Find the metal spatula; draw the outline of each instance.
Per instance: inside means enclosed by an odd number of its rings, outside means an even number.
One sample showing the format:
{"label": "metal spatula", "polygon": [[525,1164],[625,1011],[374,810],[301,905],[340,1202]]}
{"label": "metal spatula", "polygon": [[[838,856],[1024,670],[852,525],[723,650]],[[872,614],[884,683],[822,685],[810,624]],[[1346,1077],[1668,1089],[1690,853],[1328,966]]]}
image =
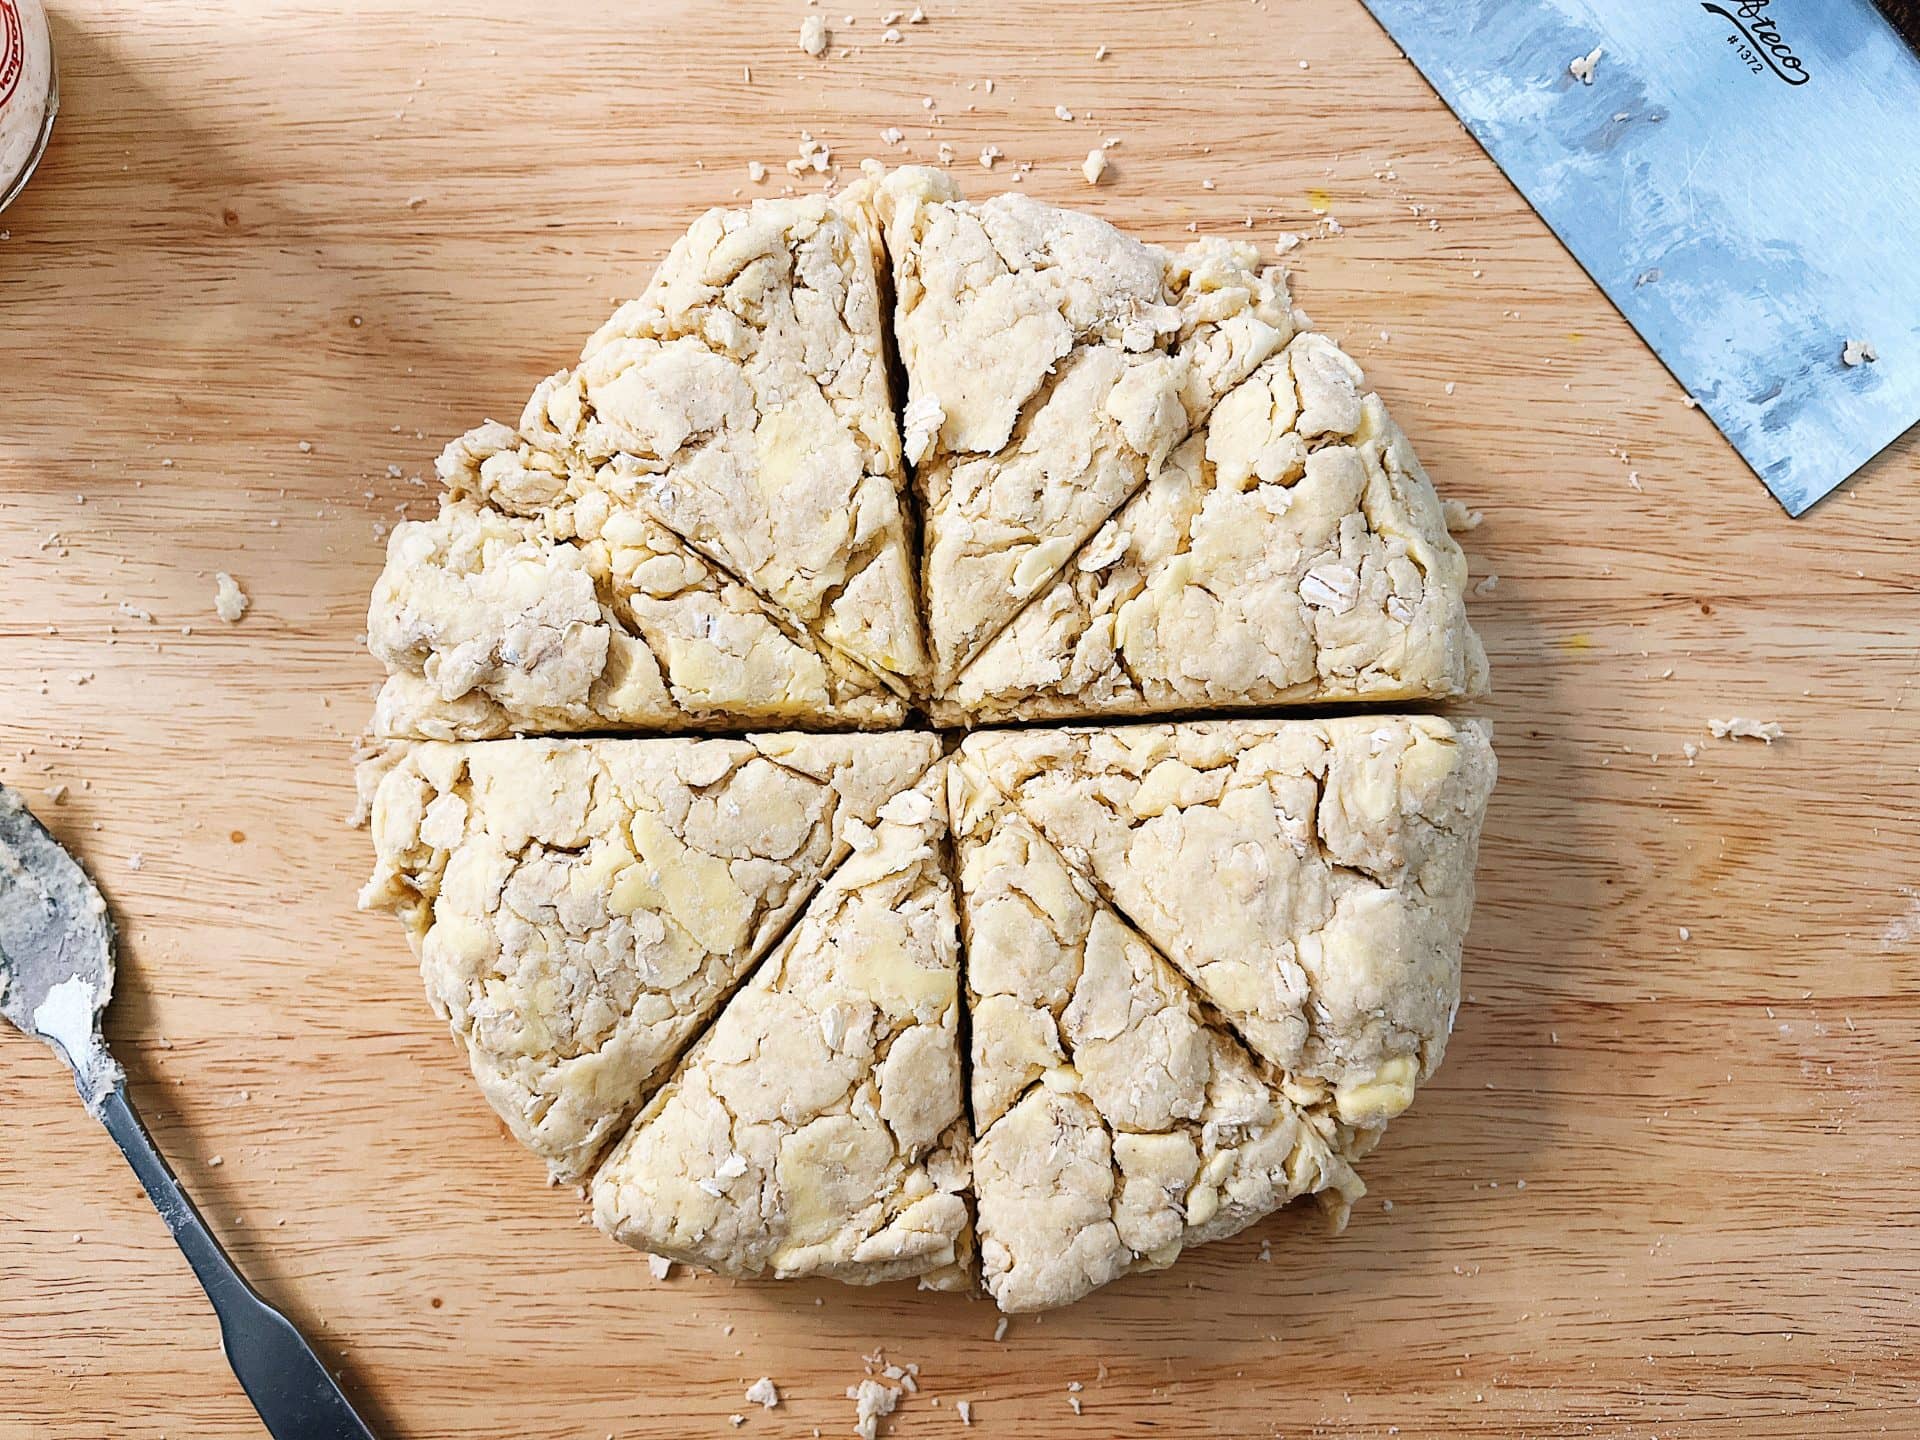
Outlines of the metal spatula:
{"label": "metal spatula", "polygon": [[110,996],[114,972],[114,930],[104,899],[84,870],[32,815],[16,793],[0,784],[0,1013],[21,1030],[46,1042],[74,1070],[79,1095],[116,1142],[200,1280],[217,1314],[229,1363],[275,1440],[373,1440],[372,1433],[344,1397],[336,1382],[289,1320],[257,1295],[238,1273],[167,1165],[127,1099],[124,1074],[105,1047],[99,1020]]}

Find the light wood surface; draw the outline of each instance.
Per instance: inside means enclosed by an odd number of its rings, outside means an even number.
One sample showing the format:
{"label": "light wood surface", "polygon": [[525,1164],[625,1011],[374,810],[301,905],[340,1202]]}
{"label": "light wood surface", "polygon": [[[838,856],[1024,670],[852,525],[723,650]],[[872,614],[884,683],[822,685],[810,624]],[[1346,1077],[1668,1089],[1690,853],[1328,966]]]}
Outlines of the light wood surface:
{"label": "light wood surface", "polygon": [[[0,778],[23,788],[108,888],[127,938],[110,1033],[158,1138],[245,1269],[334,1356],[386,1436],[470,1439],[722,1436],[848,1434],[863,1352],[922,1366],[892,1434],[956,1434],[962,1397],[980,1435],[1780,1437],[1919,1434],[1920,722],[1916,720],[1920,455],[1912,436],[1799,523],[1782,513],[1354,1],[927,4],[893,45],[865,0],[821,63],[797,50],[801,4],[60,3],[54,20],[65,102],[51,153],[0,239]],[[777,190],[804,129],[847,164],[874,153],[930,159],[943,138],[977,194],[1007,186],[1092,208],[1150,238],[1315,231],[1314,191],[1345,227],[1293,255],[1297,298],[1366,364],[1445,491],[1487,513],[1466,541],[1477,572],[1501,577],[1472,607],[1494,660],[1502,778],[1488,826],[1462,1013],[1445,1068],[1366,1169],[1373,1191],[1338,1240],[1292,1213],[995,1339],[989,1305],[898,1288],[744,1287],[678,1272],[665,1284],[592,1230],[499,1130],[428,1009],[396,926],[354,911],[369,842],[349,828],[349,753],[377,674],[358,644],[384,523],[431,509],[431,458],[444,439],[487,414],[508,418],[704,206]],[[261,1433],[222,1360],[212,1315],[132,1178],[44,1051],[0,1036],[0,1437],[230,1437]],[[1710,716],[1779,720],[1781,744],[1710,740]],[[254,598],[241,625],[215,619],[213,572],[228,569]],[[1079,162],[1114,135],[1109,183],[1089,189]],[[763,1373],[788,1397],[770,1413],[741,1400]]]}

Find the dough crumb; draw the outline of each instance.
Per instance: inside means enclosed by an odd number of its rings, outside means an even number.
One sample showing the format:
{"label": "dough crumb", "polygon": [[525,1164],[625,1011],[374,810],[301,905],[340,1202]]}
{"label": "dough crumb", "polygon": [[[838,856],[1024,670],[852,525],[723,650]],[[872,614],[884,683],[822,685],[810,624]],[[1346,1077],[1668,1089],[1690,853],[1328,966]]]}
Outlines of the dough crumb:
{"label": "dough crumb", "polygon": [[989,144],[982,149],[979,155],[979,162],[982,168],[991,170],[995,162],[1004,157],[1004,152],[995,145]]}
{"label": "dough crumb", "polygon": [[1109,164],[1104,149],[1096,148],[1089,151],[1082,165],[1082,173],[1089,185],[1098,185],[1107,171]]}
{"label": "dough crumb", "polygon": [[1475,594],[1484,595],[1490,594],[1497,588],[1500,577],[1496,574],[1489,574],[1472,587]]}
{"label": "dough crumb", "polygon": [[1567,65],[1568,73],[1583,84],[1589,86],[1593,84],[1595,68],[1603,55],[1603,47],[1597,46],[1583,56],[1576,57]]}
{"label": "dough crumb", "polygon": [[968,1400],[959,1400],[954,1402],[954,1409],[964,1427],[970,1427],[972,1406]]}
{"label": "dough crumb", "polygon": [[764,182],[767,175],[766,165],[758,160],[749,161],[747,169],[750,181],[757,184]]}
{"label": "dough crumb", "polygon": [[216,591],[214,607],[220,619],[230,624],[237,623],[248,610],[250,603],[249,597],[231,575],[223,571],[216,574]]}
{"label": "dough crumb", "polygon": [[733,1413],[728,1416],[728,1421],[730,1425],[736,1428],[743,1426],[746,1419],[745,1415],[738,1413]]}
{"label": "dough crumb", "polygon": [[848,1387],[847,1398],[856,1401],[856,1434],[863,1440],[875,1440],[880,1420],[893,1413],[902,1392],[872,1379],[863,1379],[857,1387]]}
{"label": "dough crumb", "polygon": [[1845,341],[1842,353],[1842,363],[1849,367],[1856,367],[1864,363],[1876,362],[1879,358],[1876,349],[1870,341],[1850,338]]}
{"label": "dough crumb", "polygon": [[648,1268],[653,1278],[657,1280],[665,1280],[670,1277],[673,1264],[672,1260],[667,1257],[650,1254],[647,1258]]}
{"label": "dough crumb", "polygon": [[1741,717],[1726,719],[1709,719],[1709,730],[1715,738],[1760,739],[1769,745],[1785,736],[1784,728],[1778,722],[1757,720]]}
{"label": "dough crumb", "polygon": [[1287,231],[1279,234],[1275,239],[1273,248],[1276,255],[1285,255],[1298,248],[1303,242],[1304,237],[1296,232]]}
{"label": "dough crumb", "polygon": [[144,855],[139,852],[133,852],[127,856],[125,863],[127,868],[131,871],[140,871],[144,865]]}
{"label": "dough crumb", "polygon": [[1054,108],[1055,117],[1059,120],[1065,122],[1071,122],[1074,118],[1072,111],[1063,104],[1057,104]]}
{"label": "dough crumb", "polygon": [[828,33],[824,17],[817,15],[810,15],[803,18],[799,29],[798,44],[803,52],[816,58],[822,56],[826,50],[828,42]]}
{"label": "dough crumb", "polygon": [[1464,533],[1477,529],[1484,519],[1483,512],[1469,509],[1464,503],[1454,499],[1442,500],[1442,511],[1444,524],[1449,532]]}
{"label": "dough crumb", "polygon": [[763,1376],[745,1390],[745,1399],[748,1403],[761,1405],[765,1409],[777,1408],[780,1403],[780,1397],[776,1386],[769,1377]]}

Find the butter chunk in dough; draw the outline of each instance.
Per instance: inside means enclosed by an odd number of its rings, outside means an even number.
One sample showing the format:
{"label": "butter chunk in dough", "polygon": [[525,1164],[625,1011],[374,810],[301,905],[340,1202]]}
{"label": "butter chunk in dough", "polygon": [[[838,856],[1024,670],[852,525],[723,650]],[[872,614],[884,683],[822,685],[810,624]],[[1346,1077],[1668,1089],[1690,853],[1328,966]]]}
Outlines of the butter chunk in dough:
{"label": "butter chunk in dough", "polygon": [[552,503],[570,481],[566,459],[532,445],[510,427],[489,422],[450,444],[437,467],[450,492],[437,518],[396,526],[369,609],[368,644],[390,673],[376,706],[375,732],[386,737],[481,739],[517,733],[803,723],[844,727],[898,724],[905,705],[870,672],[838,653],[707,562],[638,508],[613,509],[596,489],[563,504]]}
{"label": "butter chunk in dough", "polygon": [[945,172],[910,166],[885,177],[878,190],[895,280],[897,342],[910,387],[903,415],[904,442],[924,514],[922,583],[937,692],[1059,571],[1118,506],[1143,485],[1227,392],[1291,339],[1294,323],[1284,279],[1277,269],[1259,270],[1251,247],[1207,239],[1174,253],[1131,239],[1099,219],[1009,193],[976,204],[964,201]]}
{"label": "butter chunk in dough", "polygon": [[1466,561],[1446,529],[1437,496],[1405,437],[1351,360],[1324,336],[1307,332],[1218,402],[1206,430],[1191,437],[1095,537],[1076,562],[985,647],[934,710],[953,723],[1331,702],[1437,700],[1485,690],[1486,657],[1465,616]]}
{"label": "butter chunk in dough", "polygon": [[641,297],[623,306],[588,342],[578,365],[541,386],[521,428],[577,459],[588,474],[574,478],[575,489],[599,487],[621,504],[636,505],[817,635],[905,689],[920,678],[925,665],[903,508],[904,481],[882,329],[879,229],[864,182],[837,196],[757,201],[748,209],[710,210],[678,241]]}
{"label": "butter chunk in dough", "polygon": [[744,740],[501,740],[467,744],[417,743],[380,779],[371,814],[377,863],[361,905],[396,912],[421,963],[429,999],[449,1022],[489,1103],[560,1181],[584,1177],[734,985],[761,957],[890,796],[913,784],[939,756],[938,740],[927,734],[763,735]]}
{"label": "butter chunk in dough", "polygon": [[1309,1113],[1287,1095],[1283,1077],[1259,1063],[1195,1002],[1188,983],[1110,908],[1041,835],[963,759],[950,768],[967,950],[975,1188],[985,1284],[1002,1310],[1018,1312],[1063,1305],[1126,1273],[1170,1266],[1185,1247],[1232,1234],[1296,1197],[1320,1191],[1340,1218],[1363,1189],[1347,1160],[1365,1141],[1323,1102]]}
{"label": "butter chunk in dough", "polygon": [[593,1184],[595,1223],[625,1244],[733,1276],[826,1276],[860,1284],[920,1275],[938,1287],[965,1284],[971,1249],[967,1204],[967,1133],[961,1091],[957,918],[943,859],[947,840],[944,766],[882,806],[876,825],[849,828],[853,852],[810,902],[789,938],[732,999],[602,1167]]}
{"label": "butter chunk in dough", "polygon": [[1458,1001],[1460,949],[1471,911],[1477,838],[1496,767],[1484,725],[1432,717],[1382,715],[1323,720],[1220,720],[1171,725],[975,733],[960,752],[1172,962],[1261,1058],[1283,1069],[1302,1101],[1324,1096],[1348,1124],[1379,1125],[1401,1112],[1440,1062]]}

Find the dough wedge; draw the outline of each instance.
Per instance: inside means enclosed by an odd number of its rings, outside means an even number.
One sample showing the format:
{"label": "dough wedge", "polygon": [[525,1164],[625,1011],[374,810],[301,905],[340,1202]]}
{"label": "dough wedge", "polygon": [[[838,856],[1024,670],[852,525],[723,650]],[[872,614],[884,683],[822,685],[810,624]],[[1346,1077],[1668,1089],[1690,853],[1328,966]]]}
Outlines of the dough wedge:
{"label": "dough wedge", "polygon": [[380,780],[371,811],[377,866],[361,897],[362,908],[392,910],[405,926],[433,1006],[448,1022],[488,1100],[518,1138],[563,1182],[583,1178],[740,979],[760,959],[889,798],[914,784],[940,754],[936,736],[899,732],[882,735],[762,735],[743,740],[522,740],[415,744]]}
{"label": "dough wedge", "polygon": [[937,720],[952,724],[1370,701],[1437,701],[1484,692],[1486,656],[1466,617],[1467,562],[1446,528],[1438,498],[1406,439],[1355,363],[1322,334],[1301,333],[1216,404],[1205,429],[1192,435],[1104,526],[1067,569],[988,644],[932,707]]}
{"label": "dough wedge", "polygon": [[969,1278],[968,1137],[961,1091],[959,964],[954,899],[945,866],[947,835],[944,764],[879,808],[877,823],[848,827],[853,852],[814,896],[787,939],[729,1002],[602,1166],[593,1183],[594,1221],[611,1237],[649,1252],[735,1276],[825,1276],[860,1284],[918,1276],[939,1289],[964,1285]]}
{"label": "dough wedge", "polygon": [[967,949],[975,1187],[984,1284],[1002,1310],[1019,1313],[1067,1304],[1124,1274],[1167,1267],[1188,1247],[1235,1233],[1297,1197],[1318,1192],[1338,1220],[1364,1189],[1347,1160],[1367,1139],[1339,1121],[1322,1097],[1291,1095],[1284,1076],[1257,1061],[1193,996],[1189,983],[1119,916],[1012,805],[962,757],[950,767]]}
{"label": "dough wedge", "polygon": [[1095,217],[1010,194],[968,203],[945,171],[906,166],[881,178],[877,195],[895,280],[895,338],[910,387],[901,424],[923,516],[922,587],[937,695],[1033,596],[1041,591],[1118,506],[1145,484],[1224,394],[1288,341],[1296,328],[1281,271],[1259,268],[1252,247],[1209,239],[1175,253],[1131,239]]}
{"label": "dough wedge", "polygon": [[449,444],[436,466],[448,492],[437,518],[396,526],[369,608],[368,644],[390,673],[376,703],[374,731],[382,737],[466,740],[525,734],[805,725],[838,728],[895,726],[904,718],[905,702],[870,671],[848,659],[693,551],[637,505],[614,506],[606,493],[589,485],[570,500],[573,473],[564,454],[539,447],[506,425],[490,421]]}
{"label": "dough wedge", "polygon": [[1236,719],[1162,725],[975,733],[959,751],[1179,971],[1261,1059],[1279,1068],[1302,1101],[1326,1101],[1345,1124],[1378,1126],[1403,1111],[1442,1058],[1459,997],[1459,953],[1470,916],[1479,830],[1496,768],[1484,723],[1385,715],[1319,720]]}
{"label": "dough wedge", "polygon": [[711,210],[678,240],[641,297],[622,306],[587,343],[578,364],[543,383],[522,418],[522,429],[541,446],[570,455],[583,472],[572,483],[583,496],[597,487],[616,508],[636,506],[818,637],[905,691],[922,679],[925,662],[903,506],[904,480],[888,371],[880,237],[869,184],[862,182],[834,196],[756,201],[750,208]]}

